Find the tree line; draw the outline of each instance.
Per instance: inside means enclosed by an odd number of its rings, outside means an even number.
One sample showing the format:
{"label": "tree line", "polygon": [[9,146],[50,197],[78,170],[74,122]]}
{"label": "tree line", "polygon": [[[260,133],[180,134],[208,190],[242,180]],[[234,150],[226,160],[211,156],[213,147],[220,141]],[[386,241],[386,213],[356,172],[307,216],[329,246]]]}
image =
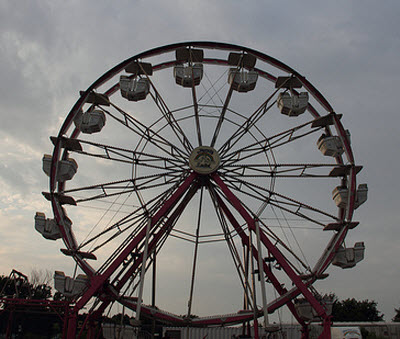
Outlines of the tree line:
{"label": "tree line", "polygon": [[[61,301],[66,299],[61,293],[57,292],[53,293],[50,283],[52,279],[52,274],[48,271],[32,270],[30,279],[20,272],[13,270],[9,276],[0,275],[0,297],[10,297],[24,299],[54,300]],[[349,298],[341,300],[334,294],[329,295],[333,302],[333,308],[332,313],[333,321],[340,322],[375,321],[383,321],[384,315],[378,310],[377,303],[373,300],[357,300],[354,298]],[[400,322],[400,307],[394,309],[395,314],[391,321]]]}

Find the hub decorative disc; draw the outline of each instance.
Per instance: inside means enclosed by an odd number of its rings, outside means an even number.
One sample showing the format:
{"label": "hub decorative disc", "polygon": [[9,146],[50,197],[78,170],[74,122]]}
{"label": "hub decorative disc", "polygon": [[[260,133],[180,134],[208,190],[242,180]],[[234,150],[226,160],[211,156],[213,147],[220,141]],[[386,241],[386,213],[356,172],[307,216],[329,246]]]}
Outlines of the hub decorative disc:
{"label": "hub decorative disc", "polygon": [[220,158],[218,152],[214,148],[206,146],[201,146],[194,149],[189,158],[189,164],[192,169],[196,172],[203,175],[210,174],[214,172],[218,169],[220,162]]}

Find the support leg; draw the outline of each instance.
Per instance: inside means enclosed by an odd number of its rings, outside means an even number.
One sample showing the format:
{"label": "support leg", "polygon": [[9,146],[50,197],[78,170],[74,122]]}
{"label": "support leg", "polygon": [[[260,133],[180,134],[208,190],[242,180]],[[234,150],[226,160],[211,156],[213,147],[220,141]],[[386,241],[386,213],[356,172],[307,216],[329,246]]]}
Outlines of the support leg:
{"label": "support leg", "polygon": [[13,309],[10,309],[10,313],[8,319],[6,334],[6,339],[7,339],[11,338],[12,334],[13,320],[13,316],[14,314]]}
{"label": "support leg", "polygon": [[254,337],[255,339],[259,339],[259,335],[258,322],[256,318],[254,321]]}
{"label": "support leg", "polygon": [[88,324],[88,326],[87,339],[95,339],[96,337],[96,333],[98,329],[97,328],[96,323],[93,319],[89,319]]}
{"label": "support leg", "polygon": [[77,321],[77,316],[78,316],[77,312],[71,312],[68,317],[67,334],[67,338],[74,338],[76,337]]}
{"label": "support leg", "polygon": [[331,339],[331,316],[327,316],[323,321],[323,330],[320,336],[318,337],[321,339]]}
{"label": "support leg", "polygon": [[306,324],[305,323],[302,327],[301,333],[302,331],[301,339],[309,339],[310,329],[309,331],[309,326]]}

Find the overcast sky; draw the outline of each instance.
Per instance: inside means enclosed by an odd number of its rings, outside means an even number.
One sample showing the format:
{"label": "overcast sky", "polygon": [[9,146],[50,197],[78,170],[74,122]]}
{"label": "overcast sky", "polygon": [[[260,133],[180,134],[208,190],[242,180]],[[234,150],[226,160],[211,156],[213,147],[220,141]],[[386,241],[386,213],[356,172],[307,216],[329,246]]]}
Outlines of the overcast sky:
{"label": "overcast sky", "polygon": [[60,244],[44,240],[34,229],[33,217],[37,210],[51,215],[50,206],[40,193],[48,189],[48,181],[41,169],[41,157],[52,150],[49,136],[57,134],[63,120],[78,97],[79,90],[85,89],[104,72],[126,58],[151,48],[175,42],[202,40],[228,42],[253,48],[281,60],[303,74],[322,92],[338,113],[343,113],[342,123],[351,131],[353,149],[357,163],[364,166],[358,182],[368,182],[370,199],[356,211],[355,219],[361,223],[349,236],[349,243],[365,241],[365,260],[351,270],[330,269],[330,277],[316,286],[323,292],[334,292],[341,298],[374,299],[388,322],[394,315],[394,308],[400,307],[400,247],[399,186],[398,182],[400,137],[399,94],[395,87],[400,75],[399,59],[400,51],[400,3],[394,0],[376,1],[363,0],[313,1],[212,1],[208,0],[178,1],[64,1],[0,0],[0,115],[0,274],[8,275],[13,267],[28,274],[33,269],[63,270],[72,275],[73,264],[59,252]]}

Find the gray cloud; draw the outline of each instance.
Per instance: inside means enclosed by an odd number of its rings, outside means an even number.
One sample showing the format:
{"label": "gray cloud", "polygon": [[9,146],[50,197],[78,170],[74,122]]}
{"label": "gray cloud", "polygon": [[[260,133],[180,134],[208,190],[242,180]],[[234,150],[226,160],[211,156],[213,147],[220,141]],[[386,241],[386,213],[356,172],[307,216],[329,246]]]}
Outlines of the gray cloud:
{"label": "gray cloud", "polygon": [[[327,292],[334,291],[342,298],[351,297],[375,299],[388,320],[392,318],[394,307],[399,308],[397,282],[400,278],[398,259],[399,253],[398,180],[397,175],[399,164],[397,147],[400,146],[397,84],[399,75],[398,56],[400,52],[400,39],[398,33],[398,21],[400,6],[396,0],[382,3],[371,1],[303,2],[193,1],[189,7],[184,1],[67,1],[22,1],[14,2],[3,0],[0,4],[0,72],[1,76],[0,95],[0,161],[1,208],[7,211],[1,213],[2,255],[12,258],[1,266],[2,273],[7,274],[14,267],[28,269],[48,260],[53,268],[72,269],[72,264],[59,254],[60,243],[46,243],[33,229],[33,216],[36,208],[42,208],[50,215],[50,206],[40,196],[41,191],[47,190],[46,178],[41,170],[41,154],[51,152],[49,136],[56,134],[64,118],[78,97],[78,93],[107,70],[122,60],[147,49],[174,42],[189,40],[212,40],[236,43],[262,51],[281,60],[305,75],[329,100],[337,112],[344,114],[343,123],[351,132],[356,159],[365,167],[360,176],[361,182],[369,182],[370,200],[356,212],[355,218],[361,221],[360,226],[350,233],[348,240],[350,244],[363,239],[367,245],[366,258],[356,269],[345,271],[332,267],[330,278],[318,284],[319,289]],[[26,260],[34,252],[36,256]],[[13,247],[7,245],[14,240]]]}

